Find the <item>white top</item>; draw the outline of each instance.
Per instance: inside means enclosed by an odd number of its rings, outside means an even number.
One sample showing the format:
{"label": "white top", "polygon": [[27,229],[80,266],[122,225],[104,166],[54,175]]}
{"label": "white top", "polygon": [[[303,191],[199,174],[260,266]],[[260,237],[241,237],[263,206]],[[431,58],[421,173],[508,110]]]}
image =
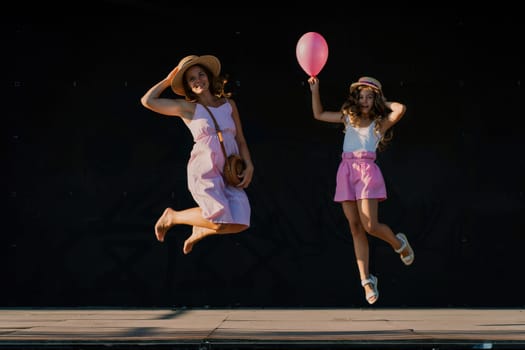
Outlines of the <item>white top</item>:
{"label": "white top", "polygon": [[348,116],[345,116],[345,134],[343,146],[343,152],[349,152],[364,151],[375,152],[380,140],[380,135],[375,132],[374,127],[376,122],[372,122],[368,127],[352,127],[348,121]]}

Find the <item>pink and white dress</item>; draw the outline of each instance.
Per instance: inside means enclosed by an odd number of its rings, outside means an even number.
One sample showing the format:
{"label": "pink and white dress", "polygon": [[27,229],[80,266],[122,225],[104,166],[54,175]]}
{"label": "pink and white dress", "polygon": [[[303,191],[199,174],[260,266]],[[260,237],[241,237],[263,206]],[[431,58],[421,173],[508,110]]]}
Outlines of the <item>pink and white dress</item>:
{"label": "pink and white dress", "polygon": [[[183,119],[193,136],[194,144],[187,167],[187,178],[189,191],[201,210],[204,218],[215,223],[230,223],[250,225],[251,207],[246,193],[244,189],[226,185],[223,179],[222,172],[225,160],[212,118],[202,105],[197,103],[194,115],[192,120]],[[236,129],[232,114],[232,106],[228,101],[218,107],[209,107],[222,131],[224,144],[227,154],[239,153],[238,146],[235,139]]]}

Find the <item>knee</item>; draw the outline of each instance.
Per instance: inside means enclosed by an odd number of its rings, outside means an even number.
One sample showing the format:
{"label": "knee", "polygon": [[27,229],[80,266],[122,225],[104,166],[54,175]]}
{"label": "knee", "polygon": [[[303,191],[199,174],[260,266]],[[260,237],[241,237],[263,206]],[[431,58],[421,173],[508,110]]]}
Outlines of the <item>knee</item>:
{"label": "knee", "polygon": [[249,227],[248,225],[239,225],[239,229],[238,232],[242,232],[247,230]]}
{"label": "knee", "polygon": [[232,224],[231,227],[231,231],[234,233],[239,233],[244,231],[248,229],[249,227],[248,225],[236,224]]}
{"label": "knee", "polygon": [[378,232],[379,228],[379,224],[376,222],[377,223],[371,222],[367,222],[365,225],[365,230],[369,233],[373,235],[377,232]]}
{"label": "knee", "polygon": [[249,227],[248,225],[236,224],[220,224],[219,223],[220,227],[217,231],[221,232],[230,233],[239,233],[248,229]]}

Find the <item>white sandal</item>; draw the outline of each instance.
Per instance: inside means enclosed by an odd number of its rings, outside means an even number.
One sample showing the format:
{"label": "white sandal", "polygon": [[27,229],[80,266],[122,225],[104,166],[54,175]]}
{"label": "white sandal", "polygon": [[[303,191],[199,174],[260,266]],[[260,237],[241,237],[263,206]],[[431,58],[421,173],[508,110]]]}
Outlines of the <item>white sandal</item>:
{"label": "white sandal", "polygon": [[404,256],[400,255],[400,257],[403,263],[408,266],[412,264],[415,258],[415,254],[405,234],[401,233],[399,233],[395,236],[402,242],[402,246],[398,249],[394,251],[399,254],[400,254],[407,249],[408,253],[408,254]]}
{"label": "white sandal", "polygon": [[[370,274],[368,279],[365,279],[361,281],[361,283],[363,287],[368,284],[370,284],[373,290],[370,292],[366,293],[366,299],[370,305],[371,304],[376,303],[379,297],[378,284],[378,279],[375,275]],[[371,301],[369,300],[375,296],[375,300]]]}

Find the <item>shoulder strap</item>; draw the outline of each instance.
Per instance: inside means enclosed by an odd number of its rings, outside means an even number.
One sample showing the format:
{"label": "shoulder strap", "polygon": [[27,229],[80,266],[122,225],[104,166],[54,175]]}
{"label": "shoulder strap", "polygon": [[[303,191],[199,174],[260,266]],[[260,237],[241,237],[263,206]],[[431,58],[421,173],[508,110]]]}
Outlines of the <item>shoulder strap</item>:
{"label": "shoulder strap", "polygon": [[202,104],[203,107],[207,110],[211,117],[214,123],[215,127],[221,146],[225,159],[227,158],[227,155],[223,141],[222,131],[220,129],[216,119],[211,111],[206,105]]}

